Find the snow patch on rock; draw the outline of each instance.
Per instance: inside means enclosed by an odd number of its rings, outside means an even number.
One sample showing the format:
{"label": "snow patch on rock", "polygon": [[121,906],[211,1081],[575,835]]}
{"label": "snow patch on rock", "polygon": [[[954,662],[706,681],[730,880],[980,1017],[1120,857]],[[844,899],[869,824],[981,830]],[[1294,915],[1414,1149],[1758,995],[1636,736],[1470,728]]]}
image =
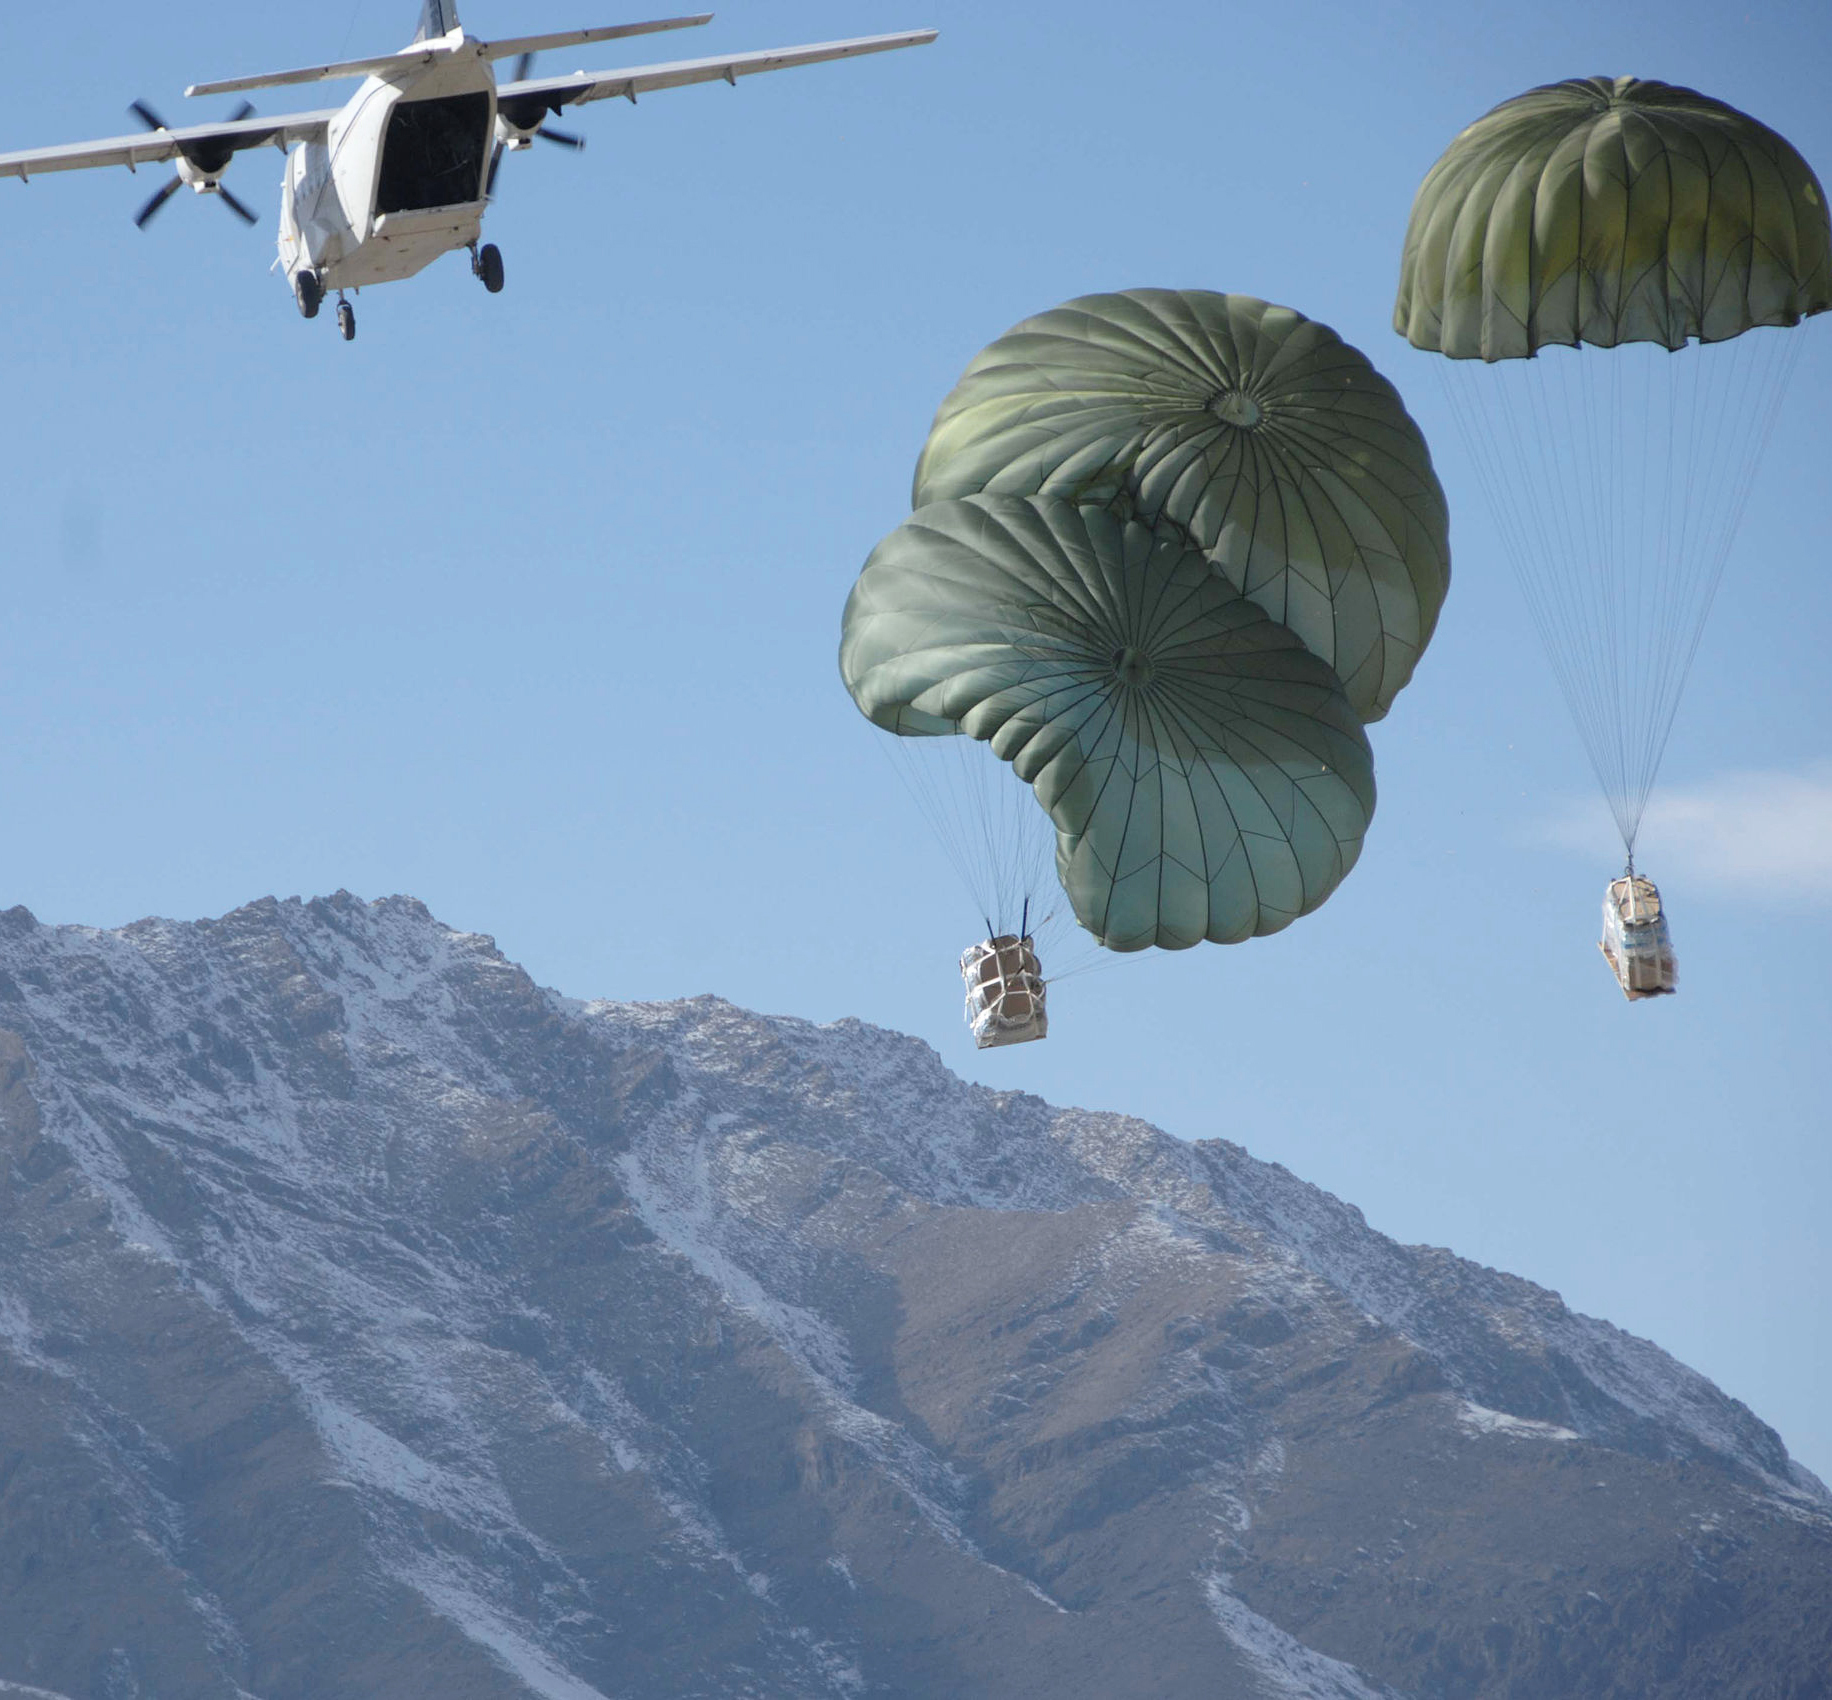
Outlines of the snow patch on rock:
{"label": "snow patch on rock", "polygon": [[1577,1431],[1544,1422],[1520,1417],[1463,1400],[1458,1403],[1457,1420],[1461,1426],[1476,1433],[1559,1442],[1579,1440]]}
{"label": "snow patch on rock", "polygon": [[1292,1700],[1405,1700],[1396,1690],[1370,1680],[1351,1666],[1312,1650],[1255,1612],[1230,1591],[1231,1578],[1223,1572],[1201,1578],[1209,1607],[1225,1636],[1273,1692]]}
{"label": "snow patch on rock", "polygon": [[481,1591],[456,1563],[423,1559],[402,1568],[401,1576],[439,1614],[513,1673],[537,1700],[604,1700],[603,1691],[578,1679],[553,1660],[512,1621],[493,1608]]}

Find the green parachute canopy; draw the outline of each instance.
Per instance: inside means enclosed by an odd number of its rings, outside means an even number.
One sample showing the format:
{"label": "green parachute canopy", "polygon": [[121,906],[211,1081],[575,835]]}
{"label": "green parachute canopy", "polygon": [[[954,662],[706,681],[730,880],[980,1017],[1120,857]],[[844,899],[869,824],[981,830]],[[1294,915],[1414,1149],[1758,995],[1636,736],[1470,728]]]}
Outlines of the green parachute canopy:
{"label": "green parachute canopy", "polygon": [[[913,514],[870,555],[844,612],[841,677],[862,712],[896,737],[904,773],[997,935],[1025,931],[1052,836],[1057,874],[1078,924],[1108,949],[1180,948],[1274,933],[1324,902],[1355,864],[1376,800],[1365,722],[1381,717],[1411,674],[1437,619],[1449,574],[1446,506],[1422,437],[1390,384],[1327,327],[1252,297],[1200,291],[1132,290],[1081,298],[1017,325],[975,358],[939,411],[915,473]],[[991,757],[927,770],[916,750],[960,747]]]}
{"label": "green parachute canopy", "polygon": [[1403,252],[1393,326],[1416,346],[1440,353],[1445,389],[1531,614],[1633,864],[1637,838],[1704,627],[1804,338],[1794,326],[1832,306],[1832,225],[1820,181],[1787,140],[1745,113],[1693,90],[1624,76],[1575,79],[1539,87],[1501,104],[1453,139],[1416,192]]}
{"label": "green parachute canopy", "polygon": [[913,506],[974,494],[1046,495],[1180,528],[1230,582],[1333,667],[1362,720],[1379,719],[1408,679],[1432,631],[1449,581],[1447,509],[1424,439],[1391,384],[1328,327],[1250,296],[1187,290],[1142,289],[1084,297],[1020,323],[976,356],[939,410],[914,478]]}
{"label": "green parachute canopy", "polygon": [[845,608],[840,666],[848,691],[876,725],[905,736],[961,734],[984,741],[1031,787],[1057,829],[1057,872],[1079,923],[1110,949],[1176,948],[1272,933],[1321,904],[1352,868],[1375,803],[1372,758],[1360,721],[1333,669],[1214,570],[1181,533],[1057,499],[979,496],[926,504],[875,549]]}
{"label": "green parachute canopy", "polygon": [[1824,191],[1802,157],[1781,137],[1745,113],[1690,89],[1627,77],[1593,77],[1548,84],[1503,103],[1459,134],[1425,179],[1415,198],[1403,255],[1394,326],[1416,346],[1461,359],[1504,360],[1532,356],[1541,346],[1649,342],[1677,350],[1690,339],[1719,342],[1760,326],[1789,326],[1832,305],[1832,237]]}

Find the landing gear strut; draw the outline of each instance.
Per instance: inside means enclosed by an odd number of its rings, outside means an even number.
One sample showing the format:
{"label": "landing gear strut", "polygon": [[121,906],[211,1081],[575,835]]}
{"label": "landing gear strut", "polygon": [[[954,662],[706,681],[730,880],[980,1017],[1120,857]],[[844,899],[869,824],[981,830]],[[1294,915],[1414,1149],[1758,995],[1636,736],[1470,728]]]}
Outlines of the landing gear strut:
{"label": "landing gear strut", "polygon": [[294,280],[296,302],[302,317],[309,320],[316,317],[323,299],[322,283],[316,270],[304,269],[297,273]]}
{"label": "landing gear strut", "polygon": [[347,342],[354,341],[356,333],[356,322],[354,307],[340,295],[337,313],[338,326],[343,339]]}
{"label": "landing gear strut", "polygon": [[500,250],[493,244],[486,244],[480,249],[473,247],[472,254],[473,274],[480,279],[489,293],[500,293],[504,286],[504,267]]}

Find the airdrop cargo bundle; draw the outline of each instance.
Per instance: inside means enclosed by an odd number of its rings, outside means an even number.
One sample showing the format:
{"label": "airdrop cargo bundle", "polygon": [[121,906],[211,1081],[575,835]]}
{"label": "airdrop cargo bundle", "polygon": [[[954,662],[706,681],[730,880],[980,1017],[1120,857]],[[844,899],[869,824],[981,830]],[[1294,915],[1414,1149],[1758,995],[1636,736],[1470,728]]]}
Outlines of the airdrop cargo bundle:
{"label": "airdrop cargo bundle", "polygon": [[1031,937],[1003,933],[969,947],[961,957],[961,973],[967,988],[966,1018],[979,1048],[991,1048],[1044,1039],[1047,1035],[1046,987]]}
{"label": "airdrop cargo bundle", "polygon": [[1653,882],[1631,871],[1609,884],[1603,904],[1603,931],[1599,946],[1629,1001],[1676,992],[1678,983],[1677,961],[1659,892]]}

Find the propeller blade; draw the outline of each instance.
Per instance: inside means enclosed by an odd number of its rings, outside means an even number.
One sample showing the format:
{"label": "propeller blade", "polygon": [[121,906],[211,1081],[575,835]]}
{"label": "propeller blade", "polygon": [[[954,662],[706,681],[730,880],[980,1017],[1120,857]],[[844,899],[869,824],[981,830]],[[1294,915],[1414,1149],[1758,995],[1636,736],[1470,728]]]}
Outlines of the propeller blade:
{"label": "propeller blade", "polygon": [[547,126],[543,126],[535,132],[541,139],[576,150],[583,150],[586,145],[586,138]]}
{"label": "propeller blade", "polygon": [[514,79],[517,82],[528,80],[536,55],[532,52],[523,52],[518,59]]}
{"label": "propeller blade", "polygon": [[[143,124],[147,129],[154,131],[166,130],[171,127],[144,101],[134,100],[129,109]],[[254,116],[257,109],[252,103],[244,101],[227,121],[231,123],[238,123]]]}
{"label": "propeller blade", "polygon": [[144,229],[167,202],[183,185],[182,179],[176,174],[148,200],[135,217],[134,222],[138,228]]}
{"label": "propeller blade", "polygon": [[493,151],[485,183],[485,193],[486,201],[493,199],[498,175],[505,151],[504,144],[499,141]]}
{"label": "propeller blade", "polygon": [[259,216],[219,183],[215,192],[229,209],[248,225],[253,225],[259,222]]}

